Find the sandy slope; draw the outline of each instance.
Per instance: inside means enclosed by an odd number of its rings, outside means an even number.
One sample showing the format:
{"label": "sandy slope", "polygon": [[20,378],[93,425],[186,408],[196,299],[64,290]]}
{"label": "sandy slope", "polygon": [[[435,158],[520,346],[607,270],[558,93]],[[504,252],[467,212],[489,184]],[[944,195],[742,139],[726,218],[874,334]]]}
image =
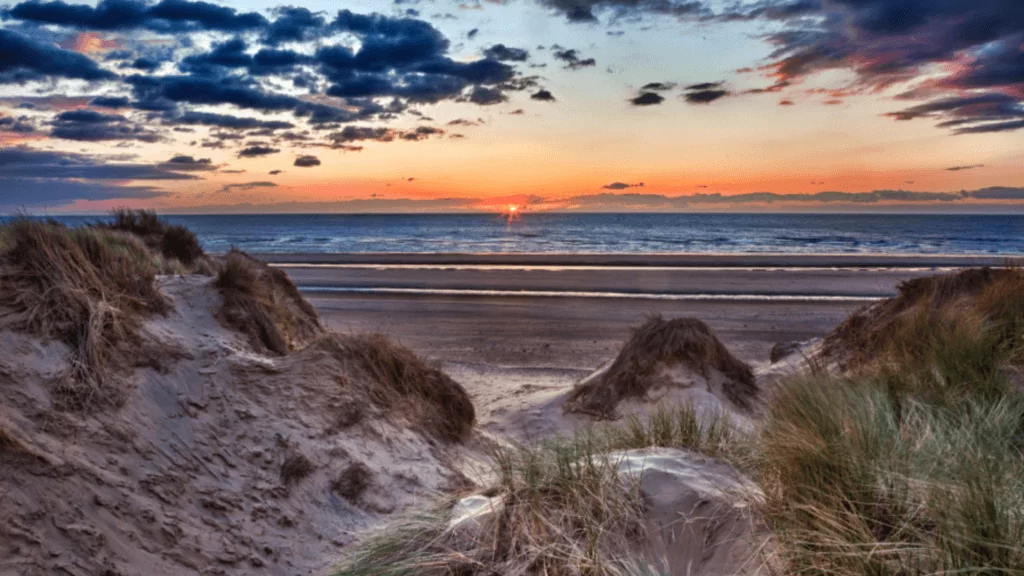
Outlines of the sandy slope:
{"label": "sandy slope", "polygon": [[[346,387],[362,385],[337,359],[312,349],[278,359],[253,354],[242,337],[220,326],[212,316],[220,297],[205,277],[163,278],[162,290],[175,301],[172,313],[146,323],[143,338],[157,342],[168,352],[155,367],[138,368],[126,406],[85,416],[54,411],[49,396],[67,366],[67,348],[7,331],[0,332],[0,397],[0,529],[0,575],[98,574],[306,574],[322,572],[359,530],[378,524],[383,515],[462,482],[449,464],[448,449],[363,406],[354,411]],[[282,476],[282,466],[302,461],[302,454],[313,466],[308,475],[289,483]]]}

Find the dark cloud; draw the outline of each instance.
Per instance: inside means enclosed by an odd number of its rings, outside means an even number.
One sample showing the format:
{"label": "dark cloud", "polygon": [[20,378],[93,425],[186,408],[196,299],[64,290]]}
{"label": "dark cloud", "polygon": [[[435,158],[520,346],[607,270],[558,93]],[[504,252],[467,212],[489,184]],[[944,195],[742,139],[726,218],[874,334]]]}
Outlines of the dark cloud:
{"label": "dark cloud", "polygon": [[630,184],[622,182],[614,182],[607,185],[602,186],[602,188],[610,190],[621,190],[631,188],[640,187],[644,186],[643,182],[638,183],[634,184]]}
{"label": "dark cloud", "polygon": [[975,169],[984,167],[984,164],[977,164],[973,165],[955,166],[946,168],[947,171],[959,171]]}
{"label": "dark cloud", "polygon": [[176,110],[178,103],[214,105],[219,104],[230,104],[240,108],[274,112],[290,112],[298,117],[306,117],[311,123],[346,122],[363,117],[369,114],[319,103],[311,102],[289,95],[269,93],[251,85],[234,80],[175,75],[163,76],[149,76],[133,75],[125,79],[133,88],[136,100],[132,105],[145,110]]}
{"label": "dark cloud", "polygon": [[661,95],[654,92],[644,92],[639,95],[631,99],[630,102],[635,106],[643,106],[656,105],[661,103],[665,100]]}
{"label": "dark cloud", "polygon": [[282,173],[283,171],[284,170],[276,169],[268,172],[269,175],[278,175]]}
{"label": "dark cloud", "polygon": [[612,21],[622,18],[629,18],[645,13],[659,14],[678,17],[696,17],[709,15],[710,11],[702,2],[694,0],[540,0],[541,4],[548,7],[565,16],[569,21],[585,23],[597,21],[599,13],[605,13],[609,15]]}
{"label": "dark cloud", "polygon": [[92,99],[89,103],[92,106],[115,109],[130,107],[130,100],[126,97],[122,97],[100,96]]}
{"label": "dark cloud", "polygon": [[50,133],[51,137],[70,140],[87,141],[132,140],[147,142],[155,142],[162,139],[162,135],[129,120],[125,116],[116,114],[105,114],[87,109],[81,109],[63,112],[55,116],[51,123],[53,127]]}
{"label": "dark cloud", "polygon": [[395,139],[395,131],[385,127],[361,126],[351,125],[345,127],[340,131],[329,135],[328,138],[337,143],[371,140],[380,141],[390,141]]}
{"label": "dark cloud", "polygon": [[414,102],[432,103],[461,96],[464,89],[470,86],[493,86],[515,78],[515,70],[510,66],[491,58],[468,62],[457,62],[448,57],[449,41],[435,28],[427,22],[404,18],[391,18],[379,15],[360,15],[342,9],[332,25],[339,30],[349,32],[359,37],[361,44],[357,53],[343,46],[331,46],[320,49],[316,55],[321,73],[333,83],[327,90],[327,94],[344,98],[392,96]]}
{"label": "dark cloud", "polygon": [[[849,93],[877,91],[912,80],[921,80],[915,90],[904,95],[908,99],[932,98],[945,92],[962,94],[954,98],[943,97],[890,114],[897,119],[929,117],[939,120],[939,126],[952,128],[957,134],[1012,130],[1024,127],[1024,66],[1024,3],[1004,0],[979,0],[973,3],[954,0],[837,0],[819,5],[806,1],[792,3],[795,15],[773,14],[774,18],[788,21],[784,28],[765,37],[775,48],[763,70],[778,81],[792,84],[825,70],[850,70],[856,77],[844,90]],[[967,91],[988,90],[987,94],[962,95]],[[1002,102],[983,101],[989,97]]]}
{"label": "dark cloud", "polygon": [[81,54],[36,41],[11,30],[0,29],[0,83],[22,83],[53,78],[66,78],[93,81],[116,79],[116,74],[101,68],[91,59]]}
{"label": "dark cloud", "polygon": [[304,155],[296,158],[294,162],[294,166],[301,167],[312,167],[321,165],[321,161],[315,156],[311,155]]}
{"label": "dark cloud", "polygon": [[549,91],[545,89],[541,89],[531,95],[530,98],[535,100],[552,102],[556,100],[553,94]]}
{"label": "dark cloud", "polygon": [[166,192],[151,187],[125,186],[122,182],[130,180],[146,180],[150,181],[195,179],[194,176],[171,171],[157,165],[125,163],[116,158],[88,156],[84,154],[38,150],[26,147],[0,148],[0,186],[5,191],[0,197],[0,205],[9,207],[30,206],[51,206],[67,204],[79,200],[146,199],[167,196]]}
{"label": "dark cloud", "polygon": [[591,67],[596,65],[595,58],[581,58],[576,49],[561,49],[553,52],[553,57],[565,63],[565,68],[574,70],[585,67]]}
{"label": "dark cloud", "polygon": [[414,130],[405,132],[401,134],[401,138],[405,140],[417,141],[425,139],[431,136],[444,134],[444,131],[438,128],[427,126],[420,126]]}
{"label": "dark cloud", "polygon": [[482,119],[475,120],[463,119],[461,118],[452,120],[447,123],[450,126],[476,126],[481,125],[484,123]]}
{"label": "dark cloud", "polygon": [[273,188],[277,187],[277,183],[266,181],[254,181],[252,182],[228,184],[221,187],[217,192],[222,193],[230,192],[236,190],[250,190],[258,188]]}
{"label": "dark cloud", "polygon": [[720,89],[724,84],[723,80],[718,82],[708,82],[700,83],[689,85],[684,88],[685,91],[702,91]]}
{"label": "dark cloud", "polygon": [[473,28],[467,32],[467,38],[471,40],[475,38],[478,34],[479,33],[479,29],[477,28]]}
{"label": "dark cloud", "polygon": [[508,99],[500,90],[481,86],[476,86],[469,95],[469,101],[479,105],[491,105],[501,103]]}
{"label": "dark cloud", "polygon": [[405,131],[394,130],[385,127],[349,125],[344,127],[341,131],[330,134],[326,137],[336,146],[340,146],[350,142],[361,141],[368,141],[388,142],[398,139],[410,141],[416,141],[425,139],[431,136],[444,134],[444,131],[438,128],[429,126],[419,126],[415,130]]}
{"label": "dark cloud", "polygon": [[158,165],[161,168],[174,171],[209,171],[216,170],[217,166],[213,165],[211,159],[207,158],[203,158],[197,159],[192,156],[186,155],[178,155],[171,158],[167,161]]}
{"label": "dark cloud", "polygon": [[6,13],[7,17],[43,24],[52,24],[87,30],[118,30],[147,29],[158,32],[174,32],[212,30],[233,32],[263,28],[269,24],[264,17],[254,12],[240,13],[233,9],[201,1],[179,0],[164,0],[151,5],[139,0],[101,0],[95,7],[84,4],[71,4],[58,0],[47,2],[36,0],[30,0],[13,6]]}
{"label": "dark cloud", "polygon": [[276,18],[266,29],[263,35],[263,40],[267,45],[275,46],[287,42],[305,42],[317,39],[327,34],[325,19],[322,15],[301,7],[288,6],[275,9],[274,13]]}
{"label": "dark cloud", "polygon": [[273,154],[280,152],[280,149],[273,148],[268,146],[260,145],[253,145],[244,148],[238,152],[238,156],[242,158],[257,157]]}
{"label": "dark cloud", "polygon": [[677,84],[673,82],[652,82],[646,84],[639,89],[642,91],[666,91],[671,90],[675,88]]}
{"label": "dark cloud", "polygon": [[293,123],[274,120],[261,120],[256,118],[204,112],[187,112],[181,115],[165,117],[164,123],[174,125],[179,124],[212,126],[230,129],[263,129],[274,130],[295,128]]}
{"label": "dark cloud", "polygon": [[697,104],[708,104],[712,102],[728,95],[729,91],[724,88],[724,81],[717,82],[706,82],[689,85],[685,87],[683,97],[688,103]]}
{"label": "dark cloud", "polygon": [[508,47],[503,44],[496,44],[489,47],[483,51],[485,57],[500,61],[514,61],[519,62],[526,61],[529,57],[529,52],[524,49]]}
{"label": "dark cloud", "polygon": [[726,96],[730,93],[726,90],[716,89],[718,90],[696,90],[685,92],[683,97],[688,103],[699,104],[707,104]]}
{"label": "dark cloud", "polygon": [[1001,93],[985,94],[944,98],[913,106],[887,114],[897,120],[905,121],[921,118],[933,118],[939,120],[937,126],[953,129],[955,134],[989,133],[1014,130],[1024,127],[1024,104],[1017,97]]}
{"label": "dark cloud", "polygon": [[783,99],[779,101],[778,105],[783,106],[793,106],[794,104],[795,103],[791,100],[787,99]]}
{"label": "dark cloud", "polygon": [[16,117],[8,116],[0,117],[0,131],[22,134],[28,134],[36,132],[37,128],[32,118],[25,116]]}
{"label": "dark cloud", "polygon": [[132,68],[149,72],[153,72],[160,67],[161,63],[153,59],[142,57],[134,59],[130,65],[131,69]]}

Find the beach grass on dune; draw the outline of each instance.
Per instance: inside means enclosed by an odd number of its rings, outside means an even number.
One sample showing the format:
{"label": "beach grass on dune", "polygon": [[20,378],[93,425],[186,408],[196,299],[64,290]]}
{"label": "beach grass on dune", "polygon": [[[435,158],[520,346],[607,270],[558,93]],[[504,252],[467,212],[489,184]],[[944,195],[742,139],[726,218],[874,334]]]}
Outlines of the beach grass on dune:
{"label": "beach grass on dune", "polygon": [[644,536],[644,504],[635,481],[619,475],[619,451],[653,447],[677,447],[722,456],[728,454],[735,442],[726,416],[706,418],[703,424],[691,405],[658,408],[649,419],[631,418],[621,426],[586,429],[533,444],[501,446],[492,451],[490,460],[496,480],[484,494],[503,501],[492,524],[486,524],[470,547],[447,531],[454,501],[439,502],[436,507],[401,518],[360,543],[335,576],[394,576],[472,574],[583,574],[618,576],[645,574],[646,566],[627,559]]}
{"label": "beach grass on dune", "polygon": [[787,573],[831,575],[1024,574],[1024,398],[1014,365],[1021,359],[1021,327],[1024,275],[1011,267],[971,289],[969,298],[961,290],[936,298],[937,292],[904,312],[887,329],[876,358],[845,379],[819,375],[791,380],[781,390],[750,453],[756,458],[755,473],[766,493],[766,514],[779,542]]}

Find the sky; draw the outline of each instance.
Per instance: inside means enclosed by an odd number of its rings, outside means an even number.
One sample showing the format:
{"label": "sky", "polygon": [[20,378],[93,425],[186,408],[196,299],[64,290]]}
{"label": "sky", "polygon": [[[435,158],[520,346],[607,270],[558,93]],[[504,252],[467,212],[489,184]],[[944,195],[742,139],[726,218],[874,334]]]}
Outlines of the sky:
{"label": "sky", "polygon": [[1024,205],[1024,2],[1013,0],[460,0],[267,1],[107,0],[92,2],[29,0],[0,6],[0,212],[101,212],[120,206],[153,208],[166,212],[448,212],[484,210],[655,211],[919,209],[949,211],[1016,210]]}

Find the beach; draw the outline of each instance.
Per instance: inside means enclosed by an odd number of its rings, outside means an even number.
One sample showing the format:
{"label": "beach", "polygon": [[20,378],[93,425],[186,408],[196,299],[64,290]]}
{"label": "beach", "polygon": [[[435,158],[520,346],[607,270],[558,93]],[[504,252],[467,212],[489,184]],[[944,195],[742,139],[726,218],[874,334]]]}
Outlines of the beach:
{"label": "beach", "polygon": [[999,265],[1002,259],[969,256],[736,255],[380,254],[264,254],[260,257],[286,271],[333,329],[345,331],[382,331],[429,357],[445,362],[524,368],[592,369],[613,355],[630,330],[648,315],[693,316],[706,321],[741,358],[752,363],[768,362],[770,348],[777,342],[805,340],[825,335],[854,310],[874,300],[894,295],[899,282],[968,265]]}

